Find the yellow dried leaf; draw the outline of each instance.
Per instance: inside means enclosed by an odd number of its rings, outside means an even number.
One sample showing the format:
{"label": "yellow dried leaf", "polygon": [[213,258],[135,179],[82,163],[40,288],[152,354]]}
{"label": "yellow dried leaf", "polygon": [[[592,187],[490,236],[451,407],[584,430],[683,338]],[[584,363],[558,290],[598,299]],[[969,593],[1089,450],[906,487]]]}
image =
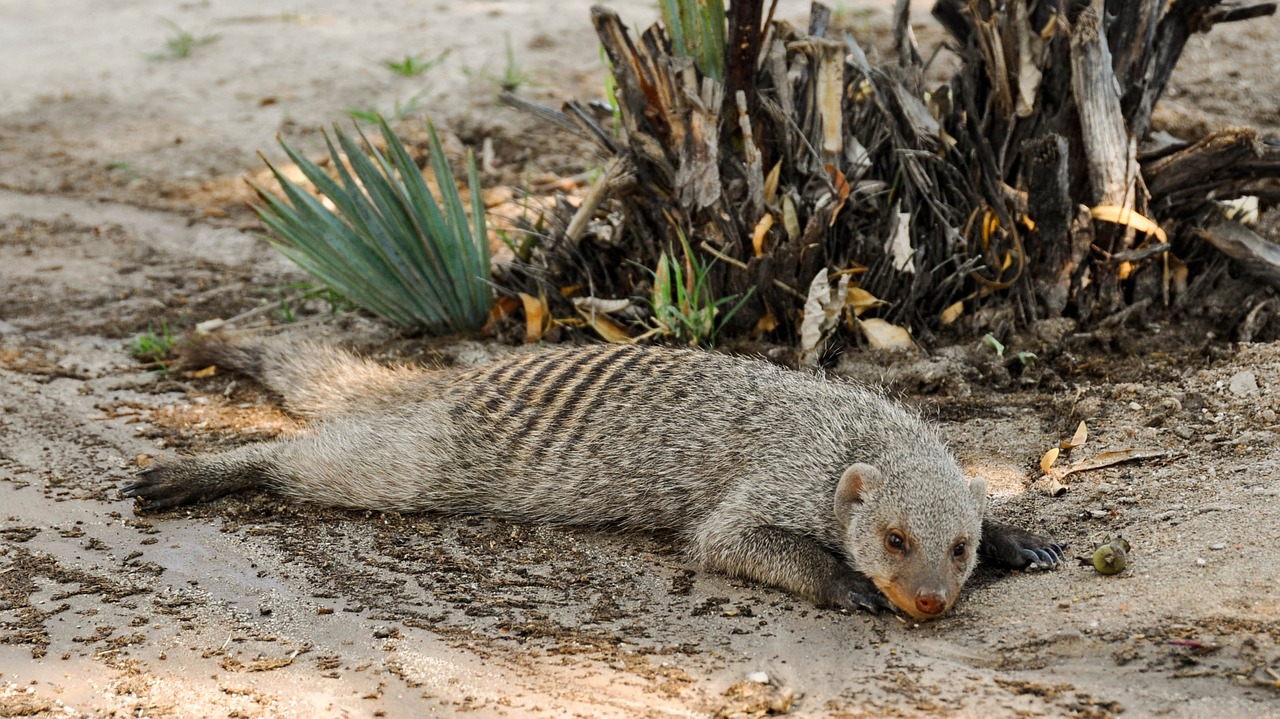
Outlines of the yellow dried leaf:
{"label": "yellow dried leaf", "polygon": [[1088,435],[1088,429],[1085,422],[1082,419],[1070,440],[1061,443],[1061,449],[1068,450],[1083,445],[1087,439]]}
{"label": "yellow dried leaf", "polygon": [[200,370],[194,371],[190,373],[190,377],[195,378],[207,378],[215,375],[217,371],[216,365],[210,365]]}
{"label": "yellow dried leaf", "polygon": [[624,329],[609,319],[603,312],[595,311],[584,305],[575,305],[579,313],[590,327],[598,333],[608,343],[629,343],[634,340]]}
{"label": "yellow dried leaf", "polygon": [[770,171],[765,179],[763,189],[763,197],[765,205],[772,205],[776,198],[776,194],[783,162],[779,160]]}
{"label": "yellow dried leaf", "polygon": [[768,309],[765,315],[758,320],[751,334],[751,339],[758,339],[761,335],[776,330],[778,326],[778,321],[770,309]]}
{"label": "yellow dried leaf", "polygon": [[1111,205],[1103,205],[1091,208],[1090,213],[1094,219],[1128,226],[1139,232],[1156,237],[1161,243],[1167,243],[1168,239],[1166,233],[1157,223],[1129,208]]}
{"label": "yellow dried leaf", "polygon": [[1043,456],[1040,461],[1040,469],[1043,474],[1048,474],[1056,461],[1060,453],[1059,448],[1055,447],[1048,450]]}
{"label": "yellow dried leaf", "polygon": [[846,298],[846,306],[852,308],[855,316],[861,316],[867,309],[888,303],[877,298],[867,291],[859,287],[854,286],[849,288]]}
{"label": "yellow dried leaf", "polygon": [[540,341],[545,332],[549,311],[545,299],[534,297],[525,293],[518,293],[524,308],[526,319],[526,343],[535,343]]}
{"label": "yellow dried leaf", "polygon": [[963,314],[964,308],[964,301],[958,301],[949,306],[941,313],[940,320],[942,325],[945,326],[952,324]]}
{"label": "yellow dried leaf", "polygon": [[901,327],[877,318],[872,318],[865,320],[860,320],[859,324],[871,347],[878,350],[899,351],[914,351],[916,347],[908,331]]}
{"label": "yellow dried leaf", "polygon": [[770,213],[766,212],[761,218],[754,228],[752,241],[755,257],[762,257],[764,253],[764,242],[767,235],[774,223],[774,216]]}
{"label": "yellow dried leaf", "polygon": [[794,203],[789,195],[784,195],[782,199],[782,206],[783,226],[790,240],[794,242],[800,238],[801,234],[801,230],[796,209]]}

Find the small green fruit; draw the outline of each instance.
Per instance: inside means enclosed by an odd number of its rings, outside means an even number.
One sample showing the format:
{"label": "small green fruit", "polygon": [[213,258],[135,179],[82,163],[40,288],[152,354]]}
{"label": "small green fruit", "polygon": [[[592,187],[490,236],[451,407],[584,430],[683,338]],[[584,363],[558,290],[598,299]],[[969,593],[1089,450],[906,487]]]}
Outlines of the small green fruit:
{"label": "small green fruit", "polygon": [[1127,555],[1131,545],[1121,537],[1101,545],[1096,549],[1092,559],[1092,563],[1096,571],[1104,575],[1113,575],[1123,571],[1127,564]]}

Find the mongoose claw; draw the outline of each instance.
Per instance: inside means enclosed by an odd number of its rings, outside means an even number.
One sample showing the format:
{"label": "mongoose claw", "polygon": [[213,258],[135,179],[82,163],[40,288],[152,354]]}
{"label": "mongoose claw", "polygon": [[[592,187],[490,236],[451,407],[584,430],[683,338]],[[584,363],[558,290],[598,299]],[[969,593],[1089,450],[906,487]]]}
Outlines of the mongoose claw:
{"label": "mongoose claw", "polygon": [[1006,568],[1024,570],[1039,570],[1056,569],[1066,561],[1066,543],[1052,541],[1036,534],[1011,526],[989,520],[984,522],[982,542],[980,550],[983,556]]}
{"label": "mongoose claw", "polygon": [[894,613],[897,611],[893,604],[883,595],[878,593],[871,593],[849,592],[840,603],[842,608],[857,611],[864,611],[875,614],[882,612]]}
{"label": "mongoose claw", "polygon": [[1020,553],[1028,563],[1025,569],[1032,570],[1048,570],[1058,568],[1066,559],[1065,551],[1067,546],[1065,543],[1055,543],[1039,548],[1021,548]]}

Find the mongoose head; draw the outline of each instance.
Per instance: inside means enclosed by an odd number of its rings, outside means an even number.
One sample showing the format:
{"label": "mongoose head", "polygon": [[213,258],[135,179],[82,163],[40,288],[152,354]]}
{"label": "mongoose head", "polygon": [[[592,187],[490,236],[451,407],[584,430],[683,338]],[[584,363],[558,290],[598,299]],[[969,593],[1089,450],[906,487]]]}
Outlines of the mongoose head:
{"label": "mongoose head", "polygon": [[846,548],[861,572],[868,576],[894,605],[917,620],[937,618],[951,608],[976,565],[985,503],[986,480],[977,478],[966,481],[957,466],[953,476],[937,478],[920,475],[926,470],[888,477],[874,466],[858,463],[847,468],[839,482],[834,501],[836,519],[844,529]]}

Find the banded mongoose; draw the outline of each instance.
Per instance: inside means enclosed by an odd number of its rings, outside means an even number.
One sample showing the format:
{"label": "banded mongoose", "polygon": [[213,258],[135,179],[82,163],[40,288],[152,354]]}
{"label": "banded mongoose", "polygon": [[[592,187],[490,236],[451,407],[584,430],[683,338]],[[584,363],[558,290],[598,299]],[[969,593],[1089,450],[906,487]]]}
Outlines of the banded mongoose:
{"label": "banded mongoose", "polygon": [[949,610],[982,554],[1012,568],[1051,568],[1063,561],[1065,545],[985,519],[985,480],[966,477],[931,425],[873,390],[752,360],[692,350],[611,345],[555,350],[503,360],[458,374],[380,365],[327,345],[218,339],[196,346],[197,361],[248,374],[281,396],[288,411],[317,420],[305,434],[213,455],[157,460],[121,491],[150,510],[209,500],[249,487],[264,487],[291,499],[345,508],[481,515],[525,522],[673,531],[686,545],[706,568],[780,587],[820,605],[874,610],[895,608],[924,621]]}

